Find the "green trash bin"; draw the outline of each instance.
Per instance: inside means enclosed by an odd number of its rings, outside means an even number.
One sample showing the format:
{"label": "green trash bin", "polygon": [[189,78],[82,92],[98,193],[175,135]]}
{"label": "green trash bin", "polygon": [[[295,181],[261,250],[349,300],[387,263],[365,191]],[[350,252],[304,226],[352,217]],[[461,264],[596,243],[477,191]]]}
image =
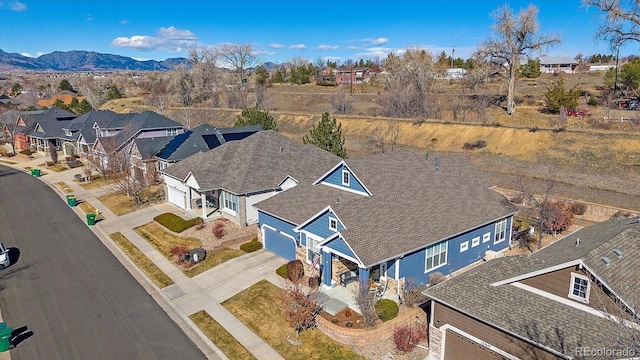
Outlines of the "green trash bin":
{"label": "green trash bin", "polygon": [[88,213],[87,215],[86,213],[87,224],[90,225],[95,225],[96,214],[92,213]]}
{"label": "green trash bin", "polygon": [[33,169],[34,175],[36,177],[40,177],[41,175],[41,170],[39,169]]}
{"label": "green trash bin", "polygon": [[75,207],[77,204],[77,200],[75,195],[73,195],[69,194],[71,195],[66,195],[68,205],[71,207]]}
{"label": "green trash bin", "polygon": [[12,333],[13,329],[10,327],[6,327],[6,323],[4,328],[0,329],[0,352],[4,352],[14,348],[13,344],[11,343]]}
{"label": "green trash bin", "polygon": [[30,171],[31,175],[34,176],[35,176],[34,169],[35,171],[35,168],[31,168]]}

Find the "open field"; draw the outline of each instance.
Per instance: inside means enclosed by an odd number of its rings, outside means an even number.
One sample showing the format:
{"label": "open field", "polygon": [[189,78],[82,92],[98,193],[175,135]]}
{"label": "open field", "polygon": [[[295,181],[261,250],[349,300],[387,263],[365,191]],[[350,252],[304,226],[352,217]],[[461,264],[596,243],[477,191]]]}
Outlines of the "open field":
{"label": "open field", "polygon": [[[569,118],[561,128],[558,122],[559,117],[541,112],[543,95],[548,85],[558,77],[544,74],[540,79],[518,81],[518,106],[516,115],[507,116],[501,107],[491,105],[486,108],[484,118],[480,119],[471,109],[454,119],[449,104],[465,91],[461,85],[448,81],[434,84],[434,97],[443,108],[440,119],[402,119],[381,117],[376,102],[381,89],[371,85],[353,85],[353,107],[348,115],[333,113],[329,100],[337,88],[311,85],[275,85],[268,89],[266,109],[275,117],[281,133],[299,141],[321,117],[322,113],[328,111],[342,123],[348,155],[352,158],[379,152],[372,144],[371,133],[375,128],[398,124],[400,131],[398,142],[400,150],[414,151],[422,155],[428,153],[463,152],[462,145],[482,140],[486,142],[486,148],[466,152],[479,169],[483,170],[494,183],[502,187],[515,188],[521,176],[531,179],[531,185],[552,178],[558,182],[554,189],[556,195],[600,203],[640,211],[640,188],[637,184],[640,177],[640,126],[629,124],[601,124],[602,118],[639,117],[637,112],[608,109],[586,105],[586,98],[581,99],[581,108],[587,109],[593,116],[586,118]],[[165,114],[183,123],[187,112],[193,126],[203,122],[222,127],[232,126],[240,111],[235,109],[196,107],[188,109],[170,107]],[[575,85],[587,93],[599,96],[603,73],[564,75],[568,89]],[[144,98],[128,98],[108,102],[104,107],[119,112],[139,111],[154,108],[145,104]],[[475,92],[496,96],[504,94],[502,82],[494,82]]]}

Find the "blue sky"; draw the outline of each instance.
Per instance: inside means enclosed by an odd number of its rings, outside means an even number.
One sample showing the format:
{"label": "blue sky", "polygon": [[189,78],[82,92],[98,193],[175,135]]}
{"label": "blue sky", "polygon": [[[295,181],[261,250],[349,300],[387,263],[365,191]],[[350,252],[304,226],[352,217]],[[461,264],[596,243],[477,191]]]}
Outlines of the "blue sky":
{"label": "blue sky", "polygon": [[[594,35],[598,26],[595,9],[587,9],[581,6],[580,0],[498,1],[491,0],[365,1],[361,2],[301,0],[259,1],[237,0],[233,1],[97,0],[74,1],[56,0],[0,0],[0,50],[36,57],[54,51],[84,50],[128,56],[133,58],[162,60],[172,57],[186,57],[190,48],[216,47],[224,43],[251,44],[262,61],[283,62],[300,56],[315,62],[319,59],[331,59],[337,61],[383,58],[390,52],[398,53],[407,48],[423,48],[435,54],[445,51],[449,54],[455,47],[455,57],[468,58],[479,43],[489,37],[492,22],[491,12],[506,3],[516,11],[531,4],[539,7],[540,32],[558,34],[563,42],[547,51],[547,55],[566,55],[611,53],[606,43],[595,41]],[[640,46],[633,44],[621,49],[621,55],[639,54]]]}

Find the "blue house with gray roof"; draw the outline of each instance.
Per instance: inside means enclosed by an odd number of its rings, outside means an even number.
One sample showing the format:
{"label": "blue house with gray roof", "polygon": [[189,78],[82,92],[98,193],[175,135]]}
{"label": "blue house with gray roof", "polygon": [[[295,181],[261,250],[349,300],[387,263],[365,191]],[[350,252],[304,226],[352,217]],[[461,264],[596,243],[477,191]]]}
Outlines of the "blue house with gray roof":
{"label": "blue house with gray roof", "polygon": [[258,210],[258,222],[265,248],[289,260],[299,259],[307,264],[307,272],[320,274],[323,287],[371,282],[383,284],[390,293],[401,294],[405,286],[425,284],[429,282],[429,276],[437,272],[447,275],[481,260],[487,252],[498,252],[509,248],[512,219],[515,209],[503,196],[491,190],[488,183],[463,155],[451,155],[427,159],[412,153],[390,153],[354,159],[337,161],[312,181],[298,183],[293,187],[255,205]]}

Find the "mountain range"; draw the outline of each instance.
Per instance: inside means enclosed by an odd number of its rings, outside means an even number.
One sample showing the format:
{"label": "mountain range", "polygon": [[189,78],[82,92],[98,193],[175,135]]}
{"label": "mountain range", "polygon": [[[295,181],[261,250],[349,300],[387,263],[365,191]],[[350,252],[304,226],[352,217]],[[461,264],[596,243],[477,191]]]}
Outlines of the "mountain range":
{"label": "mountain range", "polygon": [[127,57],[116,55],[99,53],[91,51],[57,51],[47,54],[42,55],[36,58],[24,56],[17,53],[8,53],[0,49],[0,72],[25,71],[41,72],[46,71],[54,72],[89,71],[122,71],[126,70],[137,71],[167,71],[179,65],[184,65],[188,67],[191,65],[191,60],[184,58],[171,58],[163,61],[147,60],[142,61]]}

